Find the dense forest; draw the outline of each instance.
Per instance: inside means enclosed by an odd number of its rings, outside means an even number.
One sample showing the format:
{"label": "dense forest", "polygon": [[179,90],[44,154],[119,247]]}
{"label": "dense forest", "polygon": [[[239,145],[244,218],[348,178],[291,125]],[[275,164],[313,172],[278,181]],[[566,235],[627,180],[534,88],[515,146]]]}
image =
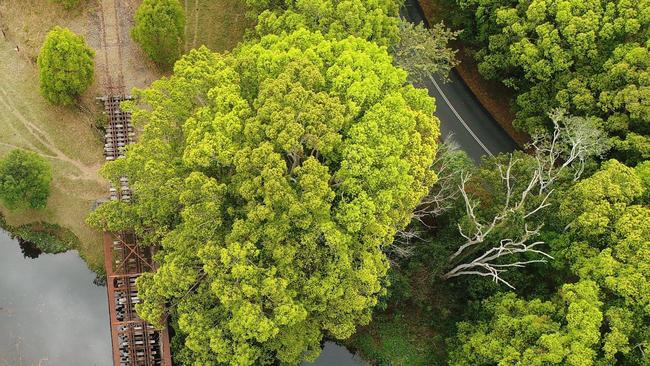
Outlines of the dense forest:
{"label": "dense forest", "polygon": [[[145,245],[160,245],[158,270],[137,280],[142,302],[136,307],[141,317],[156,325],[169,315],[175,332],[175,361],[189,365],[249,365],[294,364],[317,358],[325,338],[347,343],[377,365],[649,365],[650,327],[650,7],[649,1],[459,0],[449,23],[453,28],[415,26],[398,17],[401,2],[390,0],[246,1],[258,25],[233,52],[220,54],[203,47],[180,56],[182,9],[163,1],[144,0],[132,36],[157,63],[174,63],[173,73],[136,92],[137,100],[124,103],[143,132],[124,158],[106,164],[101,173],[112,182],[127,176],[135,193],[132,204],[113,200],[100,206],[87,221],[96,228],[114,230],[134,229]],[[531,137],[522,150],[472,161],[451,139],[442,139],[434,100],[418,83],[433,72],[444,77],[457,62],[448,42],[457,38],[474,50],[480,73],[514,91],[515,126]],[[381,345],[388,335],[407,340],[398,359]],[[410,341],[417,330],[417,347]]]}

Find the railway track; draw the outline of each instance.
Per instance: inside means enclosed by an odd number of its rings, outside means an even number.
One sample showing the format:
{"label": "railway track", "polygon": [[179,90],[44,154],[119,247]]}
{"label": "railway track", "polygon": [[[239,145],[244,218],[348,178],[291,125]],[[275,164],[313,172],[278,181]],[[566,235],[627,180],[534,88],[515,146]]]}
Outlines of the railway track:
{"label": "railway track", "polygon": [[[139,247],[137,237],[131,232],[105,232],[103,239],[113,356],[114,366],[172,366],[168,333],[166,329],[158,330],[138,317],[134,306],[140,302],[135,281],[144,272],[153,271],[155,267],[152,257],[152,249]],[[122,67],[122,51],[123,43],[120,37],[120,26],[121,0],[101,0],[99,15],[102,34],[100,38],[102,54],[102,85],[105,95],[97,98],[103,103],[108,120],[104,141],[104,153],[106,161],[112,161],[123,157],[125,146],[134,142],[135,132],[131,123],[131,114],[121,109],[120,103],[131,98],[126,92]],[[109,185],[109,199],[115,201],[130,202],[132,194],[127,177],[121,177],[117,185]]]}

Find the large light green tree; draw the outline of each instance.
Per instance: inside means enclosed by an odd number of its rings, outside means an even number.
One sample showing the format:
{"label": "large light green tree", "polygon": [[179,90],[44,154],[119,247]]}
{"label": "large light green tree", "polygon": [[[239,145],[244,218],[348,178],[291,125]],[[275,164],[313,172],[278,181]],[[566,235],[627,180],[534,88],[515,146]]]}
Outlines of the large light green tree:
{"label": "large light green tree", "polygon": [[224,56],[200,48],[178,61],[172,76],[155,82],[150,89],[137,92],[142,106],[134,107],[134,122],[145,127],[139,142],[129,148],[125,158],[108,164],[103,171],[110,180],[127,175],[135,192],[132,205],[114,202],[102,205],[89,220],[93,225],[110,229],[133,228],[145,242],[163,245],[157,257],[160,267],[155,273],[143,275],[138,283],[142,302],[137,308],[141,316],[157,324],[166,312],[178,320],[178,333],[184,345],[177,358],[189,364],[296,364],[305,359],[312,360],[319,354],[323,336],[344,339],[353,334],[357,326],[368,323],[374,306],[385,289],[388,264],[384,251],[390,246],[397,231],[407,226],[414,208],[437,177],[429,168],[434,160],[439,134],[433,99],[427,93],[408,84],[405,71],[394,67],[384,47],[353,37],[337,41],[303,30],[287,35],[266,35],[258,43],[242,45],[234,55]]}
{"label": "large light green tree", "polygon": [[399,21],[398,17],[400,2],[395,0],[318,0],[284,1],[246,0],[248,5],[260,12],[256,28],[259,35],[287,33],[302,28],[321,32],[328,37],[342,39],[351,35],[387,46],[397,42],[399,38]]}
{"label": "large light green tree", "polygon": [[77,96],[85,91],[93,83],[94,65],[94,51],[87,46],[83,37],[77,35],[68,29],[56,26],[47,35],[39,54],[37,62],[39,69],[41,92],[46,99],[55,104],[72,104]]}

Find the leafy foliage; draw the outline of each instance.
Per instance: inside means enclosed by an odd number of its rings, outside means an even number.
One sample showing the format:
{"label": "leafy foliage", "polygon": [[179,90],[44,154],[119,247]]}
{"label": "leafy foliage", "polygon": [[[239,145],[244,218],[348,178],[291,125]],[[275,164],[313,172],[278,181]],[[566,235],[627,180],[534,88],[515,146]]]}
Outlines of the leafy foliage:
{"label": "leafy foliage", "polygon": [[450,70],[459,63],[455,58],[456,50],[448,48],[448,43],[456,38],[458,33],[446,28],[443,23],[435,24],[431,29],[425,28],[422,23],[415,25],[402,19],[399,26],[400,31],[399,36],[399,42],[391,47],[391,52],[397,65],[405,70],[409,73],[409,79],[414,82],[424,82],[430,75],[437,74],[447,78]]}
{"label": "leafy foliage", "polygon": [[51,169],[48,163],[41,157],[35,153],[22,150],[12,150],[4,159],[0,161],[0,198],[5,206],[11,209],[22,208],[45,208],[50,190],[50,185],[52,178]]}
{"label": "leafy foliage", "polygon": [[55,104],[72,104],[76,96],[82,93],[92,84],[94,69],[94,51],[87,46],[82,36],[77,35],[68,29],[56,26],[47,35],[38,57],[38,64],[40,75],[40,84],[41,92],[46,99]]}
{"label": "leafy foliage", "polygon": [[180,57],[184,38],[185,18],[184,10],[179,1],[175,0],[143,0],[135,14],[135,24],[132,30],[132,37],[142,48],[153,61],[163,64],[172,64]]}
{"label": "leafy foliage", "polygon": [[136,308],[142,317],[157,324],[166,310],[176,316],[185,347],[178,357],[189,364],[271,364],[277,360],[290,365],[317,357],[323,336],[347,339],[360,324],[367,324],[380,295],[386,292],[388,262],[382,250],[391,244],[397,231],[408,225],[412,211],[437,178],[429,168],[435,156],[439,134],[434,103],[427,93],[406,83],[406,72],[393,66],[385,48],[355,37],[334,41],[320,34],[301,30],[291,34],[264,36],[259,43],[243,44],[233,55],[223,56],[202,49],[193,51],[176,63],[173,76],[155,82],[150,89],[137,92],[143,106],[132,106],[134,122],[145,126],[140,142],[130,147],[125,158],[108,164],[103,173],[112,180],[127,175],[135,192],[133,205],[103,204],[88,221],[96,226],[112,228],[131,227],[147,242],[163,244],[157,259],[161,266],[155,273],[143,275],[138,282],[142,303]]}
{"label": "leafy foliage", "polygon": [[650,208],[641,205],[644,191],[640,178],[633,169],[611,159],[592,176],[579,182],[565,193],[561,201],[559,214],[568,225],[568,231],[549,243],[560,266],[565,266],[573,273],[564,280],[578,279],[576,283],[563,285],[556,295],[548,301],[537,299],[526,301],[512,293],[493,297],[483,303],[486,313],[481,319],[460,323],[451,364],[463,365],[497,364],[630,365],[649,364],[644,353],[650,345],[650,233]]}
{"label": "leafy foliage", "polygon": [[396,42],[399,38],[398,17],[400,2],[393,0],[377,0],[373,1],[357,0],[320,0],[286,1],[246,0],[247,5],[260,12],[256,29],[259,35],[288,33],[303,28],[321,32],[328,37],[338,39],[344,39],[351,35],[387,46]]}
{"label": "leafy foliage", "polygon": [[604,339],[603,349],[609,359],[613,359],[617,353],[623,354],[628,365],[647,364],[649,360],[642,355],[650,346],[650,253],[650,208],[640,204],[646,204],[642,177],[633,169],[612,160],[605,163],[598,172],[591,177],[580,182],[567,194],[561,208],[562,214],[569,214],[570,246],[563,245],[566,241],[555,244],[555,250],[578,277],[595,281],[603,290],[603,299],[607,307],[606,316],[608,327]]}
{"label": "leafy foliage", "polygon": [[543,301],[536,299],[529,301],[517,298],[513,293],[497,295],[483,302],[483,308],[486,313],[487,320],[475,322],[462,322],[458,324],[458,344],[450,354],[450,365],[573,365],[592,365],[597,355],[596,349],[600,338],[600,328],[603,318],[598,288],[595,283],[588,281],[563,286],[558,298],[553,301]]}
{"label": "leafy foliage", "polygon": [[475,17],[474,38],[482,47],[477,56],[481,73],[490,78],[497,79],[518,90],[516,124],[530,133],[546,123],[545,114],[553,108],[562,107],[574,114],[599,116],[602,120],[603,128],[611,134],[619,157],[632,164],[650,158],[650,92],[650,54],[648,33],[650,29],[650,1],[601,0],[493,0],[458,0]]}

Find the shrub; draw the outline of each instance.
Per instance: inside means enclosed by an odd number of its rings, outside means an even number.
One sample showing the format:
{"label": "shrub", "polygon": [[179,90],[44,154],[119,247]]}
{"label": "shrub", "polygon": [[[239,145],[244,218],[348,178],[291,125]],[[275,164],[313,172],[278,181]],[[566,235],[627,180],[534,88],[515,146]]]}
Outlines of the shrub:
{"label": "shrub", "polygon": [[4,159],[0,163],[0,198],[5,205],[10,209],[25,207],[34,208],[45,208],[50,191],[50,185],[52,178],[50,165],[43,158],[35,153],[22,150],[14,150]]}
{"label": "shrub", "polygon": [[46,99],[55,104],[69,105],[73,103],[75,97],[84,92],[93,83],[94,61],[94,51],[87,46],[82,36],[77,35],[68,29],[57,26],[47,34],[42,48],[38,57],[38,65],[40,73],[41,92]]}
{"label": "shrub", "polygon": [[158,63],[165,64],[172,64],[180,57],[182,44],[184,35],[185,17],[183,9],[177,0],[144,0],[136,11],[135,18],[135,25],[132,31],[132,37],[143,49],[152,60]]}

